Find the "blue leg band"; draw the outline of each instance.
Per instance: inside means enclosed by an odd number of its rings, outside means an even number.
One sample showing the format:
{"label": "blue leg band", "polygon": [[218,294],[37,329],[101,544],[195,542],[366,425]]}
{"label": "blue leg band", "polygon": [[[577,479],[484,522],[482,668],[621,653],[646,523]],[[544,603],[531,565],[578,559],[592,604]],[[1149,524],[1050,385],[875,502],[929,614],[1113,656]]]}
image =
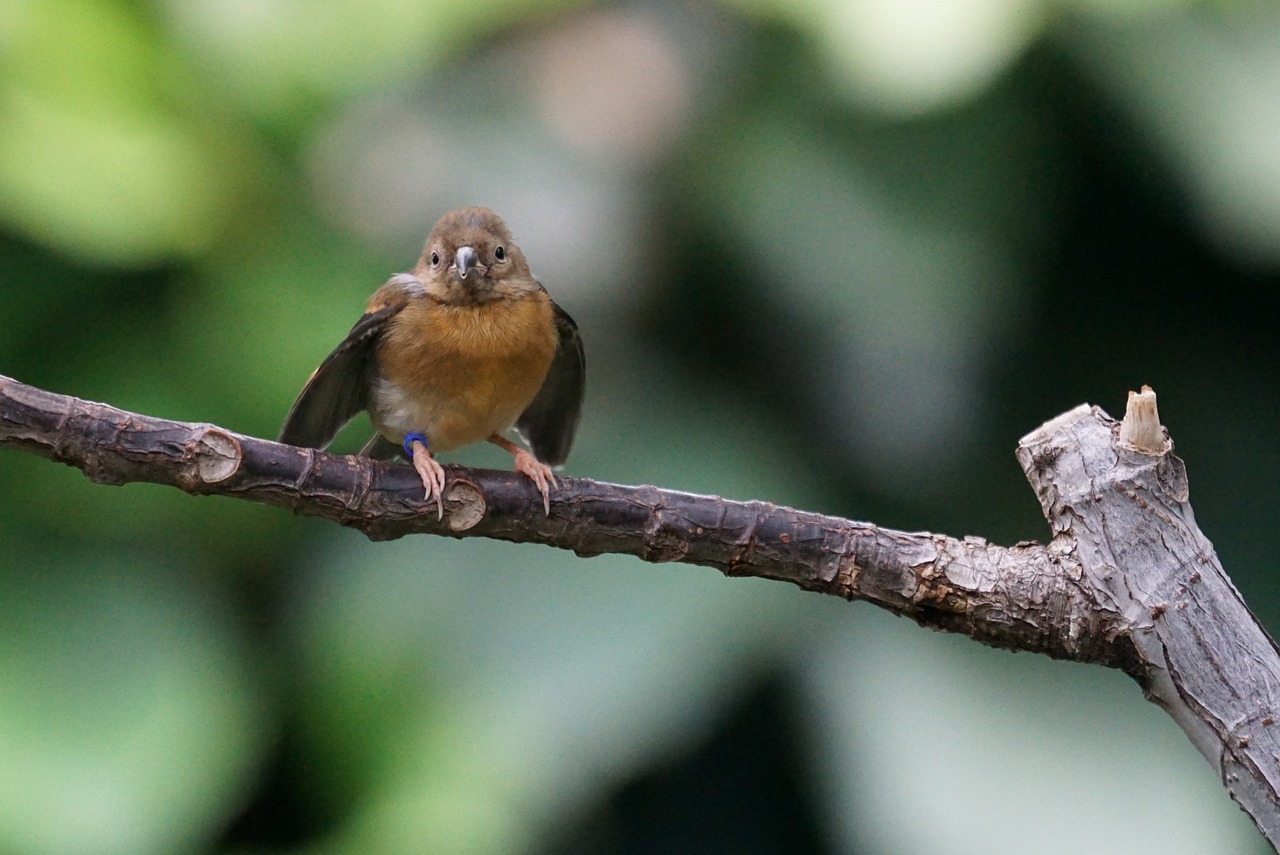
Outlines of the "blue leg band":
{"label": "blue leg band", "polygon": [[412,462],[413,458],[412,443],[416,441],[421,442],[424,447],[429,449],[429,445],[426,437],[420,433],[406,433],[402,442],[402,447],[406,458]]}

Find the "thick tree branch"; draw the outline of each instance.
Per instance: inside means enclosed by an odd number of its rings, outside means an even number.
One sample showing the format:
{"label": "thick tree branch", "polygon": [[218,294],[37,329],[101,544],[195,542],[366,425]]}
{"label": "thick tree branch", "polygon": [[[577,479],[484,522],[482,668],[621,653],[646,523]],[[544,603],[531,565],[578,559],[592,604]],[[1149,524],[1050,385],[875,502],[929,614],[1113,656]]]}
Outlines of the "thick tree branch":
{"label": "thick tree branch", "polygon": [[[586,556],[618,552],[653,562],[679,561],[713,567],[731,576],[754,576],[789,581],[807,590],[872,602],[933,627],[965,633],[988,644],[1115,666],[1133,658],[1110,640],[1124,629],[1096,604],[1056,553],[1035,543],[1002,548],[973,537],[962,540],[926,533],[911,534],[759,502],[733,502],[716,497],[562,477],[547,516],[530,481],[517,473],[449,467],[444,519],[438,520],[434,503],[424,503],[421,482],[409,466],[298,448],[236,434],[211,425],[166,421],[43,391],[0,376],[0,445],[16,446],[78,468],[98,484],[149,482],[174,486],[188,493],[225,495],[282,507],[358,529],[375,541],[422,533],[542,543]],[[1083,631],[1061,633],[1064,620]]]}
{"label": "thick tree branch", "polygon": [[1197,529],[1187,499],[1186,473],[1156,419],[1154,394],[1135,395],[1123,428],[1096,408],[1078,407],[1023,438],[1017,453],[1056,535],[1049,545],[994,546],[979,538],[903,532],[773,505],[564,477],[546,516],[532,483],[515,473],[448,467],[444,520],[423,500],[421,483],[410,467],[302,449],[231,433],[218,427],[157,419],[36,389],[0,375],[0,445],[19,448],[80,468],[97,483],[150,482],[174,486],[188,493],[233,496],[321,517],[385,540],[416,532],[542,543],[586,555],[621,552],[654,562],[676,561],[714,567],[729,575],[787,580],[809,591],[868,601],[930,627],[962,633],[986,644],[1122,668],[1177,721],[1221,774],[1224,784],[1274,845],[1280,840],[1280,747],[1275,720],[1280,698],[1280,655],[1223,572],[1210,544]]}

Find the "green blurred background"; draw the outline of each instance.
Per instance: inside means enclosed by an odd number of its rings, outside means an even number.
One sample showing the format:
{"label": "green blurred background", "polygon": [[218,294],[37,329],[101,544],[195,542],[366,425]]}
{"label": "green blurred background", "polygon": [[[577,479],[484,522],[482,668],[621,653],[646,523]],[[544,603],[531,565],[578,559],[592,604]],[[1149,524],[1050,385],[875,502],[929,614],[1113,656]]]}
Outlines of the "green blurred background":
{"label": "green blurred background", "polygon": [[[1280,612],[1270,535],[1277,527],[1277,274],[1280,269],[1280,6],[1268,4],[1085,0],[644,0],[594,5],[555,0],[0,0],[0,374],[141,412],[272,437],[302,382],[388,274],[410,267],[433,220],[448,207],[482,203],[502,213],[543,282],[580,323],[589,353],[589,390],[570,474],[783,503],[893,526],[1015,542],[1047,531],[1011,453],[1018,437],[1081,401],[1121,412],[1127,390],[1149,383],[1189,469],[1197,517],[1255,612],[1274,631]],[[0,465],[0,853],[996,853],[1265,852],[1267,847],[1172,721],[1116,672],[997,652],[854,605],[701,569],[484,542],[417,538],[383,544],[284,511],[146,486],[94,487],[79,472],[10,450]],[[454,459],[507,467],[501,451],[482,447]],[[368,427],[356,425],[338,445],[356,449]]]}

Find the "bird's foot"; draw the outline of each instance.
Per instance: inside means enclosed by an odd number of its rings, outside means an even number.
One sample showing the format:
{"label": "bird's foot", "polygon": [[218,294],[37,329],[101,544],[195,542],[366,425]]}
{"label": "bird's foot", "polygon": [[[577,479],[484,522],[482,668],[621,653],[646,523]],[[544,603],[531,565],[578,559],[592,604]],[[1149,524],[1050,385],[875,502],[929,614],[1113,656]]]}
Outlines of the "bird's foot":
{"label": "bird's foot", "polygon": [[425,445],[417,440],[413,440],[410,445],[412,454],[412,462],[421,479],[426,492],[425,499],[429,504],[434,498],[438,509],[438,520],[443,518],[443,493],[445,485],[445,472],[443,467],[431,454]]}
{"label": "bird's foot", "polygon": [[529,477],[538,488],[542,496],[545,514],[549,517],[549,488],[559,487],[550,466],[540,461],[529,452],[523,449],[518,449],[513,452],[515,470]]}

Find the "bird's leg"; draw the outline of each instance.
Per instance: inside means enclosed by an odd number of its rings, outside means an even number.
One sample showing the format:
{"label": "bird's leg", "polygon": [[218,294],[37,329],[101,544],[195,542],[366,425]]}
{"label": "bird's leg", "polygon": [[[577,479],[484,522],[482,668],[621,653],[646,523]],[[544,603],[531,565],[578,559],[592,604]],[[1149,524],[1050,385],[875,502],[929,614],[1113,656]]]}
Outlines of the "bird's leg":
{"label": "bird's leg", "polygon": [[438,509],[438,520],[443,518],[443,493],[445,485],[445,472],[442,466],[430,453],[423,435],[415,433],[406,434],[402,445],[418,474],[426,491],[425,499],[428,503],[434,498]]}
{"label": "bird's leg", "polygon": [[514,456],[514,469],[529,477],[538,488],[542,496],[545,514],[549,517],[549,489],[558,486],[551,467],[537,459],[533,454],[498,434],[494,434],[489,437],[488,441],[502,448]]}

